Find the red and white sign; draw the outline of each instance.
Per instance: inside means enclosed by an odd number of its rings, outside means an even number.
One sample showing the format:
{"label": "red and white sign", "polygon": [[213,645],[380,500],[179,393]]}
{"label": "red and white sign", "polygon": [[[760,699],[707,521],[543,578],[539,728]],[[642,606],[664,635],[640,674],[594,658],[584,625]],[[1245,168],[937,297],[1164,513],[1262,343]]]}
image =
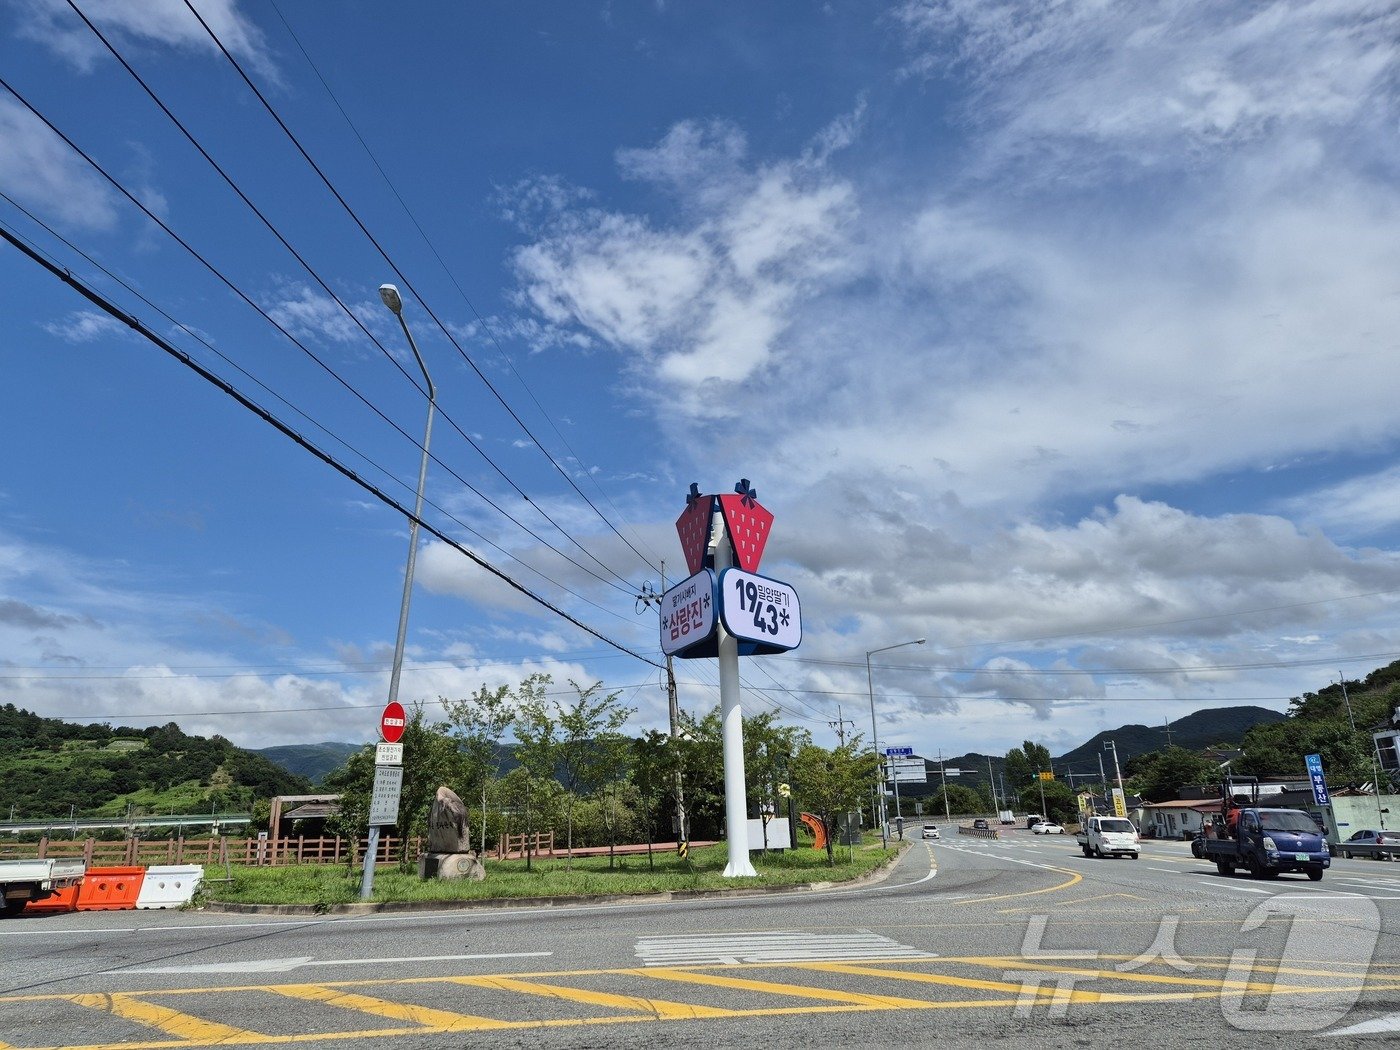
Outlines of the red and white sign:
{"label": "red and white sign", "polygon": [[756,573],[775,516],[763,507],[750,494],[736,493],[718,496],[736,562],[740,568],[749,573]]}
{"label": "red and white sign", "polygon": [[697,574],[704,566],[704,560],[710,537],[713,496],[694,493],[688,500],[686,509],[675,522],[690,573]]}
{"label": "red and white sign", "polygon": [[406,724],[406,717],[404,708],[399,702],[395,701],[387,704],[383,710],[381,717],[380,730],[381,736],[387,743],[397,743],[403,736]]}

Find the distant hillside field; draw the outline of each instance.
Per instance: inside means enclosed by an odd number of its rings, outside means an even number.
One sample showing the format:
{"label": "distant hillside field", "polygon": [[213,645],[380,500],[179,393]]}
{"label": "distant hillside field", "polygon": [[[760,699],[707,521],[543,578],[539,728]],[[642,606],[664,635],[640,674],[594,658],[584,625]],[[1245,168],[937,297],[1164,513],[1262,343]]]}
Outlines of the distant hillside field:
{"label": "distant hillside field", "polygon": [[254,801],[280,794],[301,794],[312,790],[309,781],[221,737],[187,737],[175,723],[143,729],[96,724],[80,725],[43,717],[9,704],[0,707],[0,810],[23,821],[78,816],[120,816],[130,808],[137,814],[155,813],[250,812]]}

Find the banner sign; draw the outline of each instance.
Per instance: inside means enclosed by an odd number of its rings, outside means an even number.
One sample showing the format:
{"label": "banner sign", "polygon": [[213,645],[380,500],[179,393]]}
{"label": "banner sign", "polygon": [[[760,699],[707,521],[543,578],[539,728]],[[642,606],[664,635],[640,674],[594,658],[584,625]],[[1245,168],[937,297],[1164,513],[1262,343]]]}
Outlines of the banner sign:
{"label": "banner sign", "polygon": [[1324,775],[1320,754],[1307,754],[1305,760],[1315,803],[1319,806],[1326,806],[1330,804],[1330,798]]}

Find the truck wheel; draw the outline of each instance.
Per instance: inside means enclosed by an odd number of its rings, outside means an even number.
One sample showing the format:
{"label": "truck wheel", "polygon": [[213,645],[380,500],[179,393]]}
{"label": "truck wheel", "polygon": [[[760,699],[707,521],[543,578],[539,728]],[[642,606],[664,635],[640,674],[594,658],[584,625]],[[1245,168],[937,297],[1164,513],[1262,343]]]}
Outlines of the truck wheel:
{"label": "truck wheel", "polygon": [[1308,878],[1312,881],[1321,881],[1323,877],[1323,870],[1319,868],[1312,868],[1307,871]]}
{"label": "truck wheel", "polygon": [[1229,877],[1234,875],[1234,865],[1228,860],[1222,858],[1216,860],[1218,874]]}
{"label": "truck wheel", "polygon": [[1265,878],[1265,869],[1255,854],[1251,853],[1246,858],[1246,865],[1252,877],[1257,880]]}
{"label": "truck wheel", "polygon": [[27,900],[18,898],[12,899],[6,898],[3,902],[3,910],[0,910],[0,915],[7,918],[19,915],[28,902]]}
{"label": "truck wheel", "polygon": [[1139,853],[1136,853],[1136,852],[1131,854],[1131,858],[1135,861],[1139,859]]}
{"label": "truck wheel", "polygon": [[1088,845],[1081,845],[1081,849],[1084,857],[1091,857],[1091,851]]}

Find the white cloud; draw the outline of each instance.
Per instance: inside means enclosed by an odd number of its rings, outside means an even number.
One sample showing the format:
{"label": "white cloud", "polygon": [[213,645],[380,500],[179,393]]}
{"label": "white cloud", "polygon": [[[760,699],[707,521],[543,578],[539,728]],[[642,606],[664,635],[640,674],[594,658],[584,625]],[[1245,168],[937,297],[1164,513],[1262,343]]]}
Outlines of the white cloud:
{"label": "white cloud", "polygon": [[118,337],[131,331],[128,327],[107,314],[94,311],[75,311],[61,321],[46,323],[41,326],[48,333],[71,343],[79,344]]}
{"label": "white cloud", "polygon": [[0,151],[0,188],[22,203],[72,226],[97,230],[108,230],[116,224],[115,197],[84,162],[52,132],[26,109],[7,96],[0,99],[0,139],[5,145]]}
{"label": "white cloud", "polygon": [[969,121],[994,127],[995,150],[1005,156],[1050,150],[1064,166],[1091,169],[1110,161],[1130,166],[1190,166],[1197,155],[1273,133],[1280,127],[1321,129],[1382,112],[1381,93],[1389,89],[1400,53],[1400,10],[1387,0],[1316,0],[1258,5],[1206,0],[1169,5],[1078,0],[1029,7],[1014,0],[917,0],[902,7],[898,18],[912,35],[914,46],[929,45],[916,64],[925,73],[945,73],[948,47],[978,87],[965,108]]}
{"label": "white cloud", "polygon": [[1281,502],[1280,509],[1292,516],[1348,537],[1364,537],[1400,526],[1400,467],[1392,467],[1381,471],[1348,479]]}
{"label": "white cloud", "polygon": [[294,283],[282,290],[278,299],[266,305],[267,313],[294,336],[343,343],[354,343],[364,336],[361,330],[334,299],[304,284]]}
{"label": "white cloud", "polygon": [[[97,4],[83,5],[84,13],[121,49],[134,43],[158,45],[217,56],[219,48],[182,0],[104,0]],[[63,0],[19,0],[24,12],[21,22],[21,35],[44,46],[83,72],[89,72],[97,61],[110,53]],[[258,27],[240,11],[237,0],[201,0],[196,6],[202,18],[232,54],[265,76],[276,79],[277,74],[267,43]]]}
{"label": "white cloud", "polygon": [[848,268],[843,256],[856,210],[851,188],[811,159],[764,165],[749,165],[743,135],[729,124],[681,122],[653,148],[620,150],[617,161],[624,176],[653,183],[676,196],[682,218],[665,229],[645,218],[592,209],[558,215],[538,240],[516,252],[515,263],[525,300],[552,325],[579,325],[692,397],[707,381],[739,382],[770,365],[798,306],[842,278]]}

